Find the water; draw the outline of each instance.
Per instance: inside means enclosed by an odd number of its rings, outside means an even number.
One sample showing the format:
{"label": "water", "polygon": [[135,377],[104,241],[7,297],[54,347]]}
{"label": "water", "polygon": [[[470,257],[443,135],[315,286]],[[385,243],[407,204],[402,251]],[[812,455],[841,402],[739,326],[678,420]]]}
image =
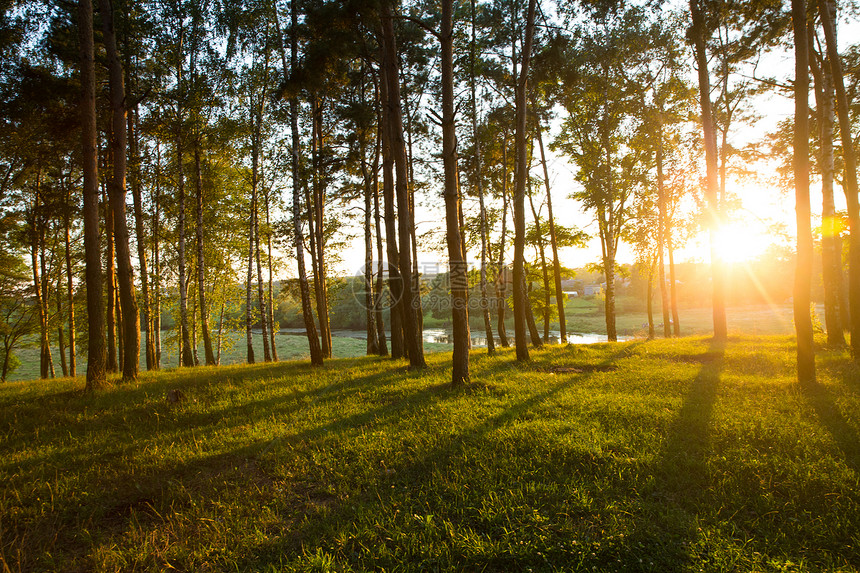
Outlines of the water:
{"label": "water", "polygon": [[[451,344],[453,340],[453,333],[451,329],[428,328],[423,331],[423,339],[425,343],[432,343]],[[590,333],[567,333],[567,342],[571,344],[588,344],[604,342],[608,340],[606,334]],[[332,337],[344,337],[366,340],[366,332],[362,330],[332,330]],[[472,347],[487,347],[487,340],[482,331],[472,331],[471,341]],[[551,330],[549,340],[544,342],[552,344],[558,344],[560,340],[560,332]],[[305,334],[304,329],[286,328],[280,331],[284,334]],[[634,338],[629,336],[618,336],[618,341],[625,341]],[[514,339],[512,330],[509,334],[509,339]],[[498,337],[495,341],[498,345]],[[386,335],[390,337],[390,332]]]}

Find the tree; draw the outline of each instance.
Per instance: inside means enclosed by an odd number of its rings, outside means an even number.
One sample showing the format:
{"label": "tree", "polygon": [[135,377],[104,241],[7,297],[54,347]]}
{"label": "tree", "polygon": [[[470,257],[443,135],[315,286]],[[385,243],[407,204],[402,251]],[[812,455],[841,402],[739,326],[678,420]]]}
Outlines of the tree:
{"label": "tree", "polygon": [[526,180],[528,176],[528,161],[526,140],[527,130],[526,122],[528,78],[534,32],[536,0],[529,0],[525,26],[525,37],[522,49],[522,61],[518,75],[514,73],[517,88],[516,93],[515,145],[516,153],[515,187],[513,201],[515,235],[514,240],[513,284],[513,305],[515,324],[515,340],[517,361],[530,360],[525,338],[527,305],[528,301],[525,285],[524,258],[525,238],[525,204]]}
{"label": "tree", "polygon": [[809,186],[809,130],[808,126],[809,56],[807,40],[807,16],[805,0],[792,0],[792,14],[795,54],[795,71],[794,94],[795,102],[794,159],[797,229],[797,257],[794,293],[794,317],[797,336],[797,365],[798,381],[803,384],[813,383],[815,379],[815,364],[812,320],[810,315],[813,248]]}
{"label": "tree", "polygon": [[87,294],[88,334],[88,357],[86,383],[86,389],[90,391],[106,385],[106,361],[104,311],[102,292],[101,253],[99,236],[98,181],[94,50],[92,4],[90,0],[79,0],[78,23],[80,43],[82,96],[81,105],[83,181],[83,204]]}
{"label": "tree", "polygon": [[102,22],[104,38],[108,59],[112,126],[111,130],[112,138],[111,144],[113,172],[109,181],[111,208],[114,219],[114,232],[117,263],[117,278],[123,321],[123,352],[122,377],[124,381],[135,380],[138,376],[140,345],[140,333],[139,316],[134,285],[134,275],[131,259],[126,209],[127,128],[126,119],[126,98],[122,66],[120,61],[113,21],[113,11],[110,0],[100,0]]}

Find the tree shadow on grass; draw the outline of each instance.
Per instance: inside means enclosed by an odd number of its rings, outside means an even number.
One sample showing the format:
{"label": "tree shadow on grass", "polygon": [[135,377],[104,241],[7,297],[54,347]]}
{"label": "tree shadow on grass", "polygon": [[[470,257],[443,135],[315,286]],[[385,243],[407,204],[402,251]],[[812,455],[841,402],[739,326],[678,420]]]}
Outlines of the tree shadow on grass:
{"label": "tree shadow on grass", "polygon": [[832,437],[839,449],[847,466],[856,472],[860,472],[860,436],[855,427],[851,425],[839,407],[834,398],[833,391],[824,385],[816,383],[803,385],[801,389],[802,395],[815,412],[820,423]]}
{"label": "tree shadow on grass", "polygon": [[[370,484],[360,500],[329,500],[323,513],[299,524],[289,535],[259,546],[242,561],[242,567],[253,570],[285,557],[295,556],[306,550],[327,547],[333,539],[349,537],[362,511],[367,518],[367,511],[378,512],[380,523],[386,522],[383,513],[404,503],[403,495],[411,496],[415,492],[432,497],[413,502],[430,507],[436,506],[441,511],[458,513],[455,502],[450,506],[438,496],[444,496],[445,480],[441,476],[448,472],[463,472],[475,463],[474,455],[490,445],[492,433],[529,417],[546,401],[604,370],[596,368],[588,371],[554,377],[544,390],[508,406],[501,412],[440,438],[432,449],[395,466],[375,483]],[[497,552],[491,556],[471,554],[450,554],[448,566],[463,570],[512,571],[545,564],[544,557],[525,548],[517,550]],[[586,471],[601,460],[595,460],[593,453],[583,451],[568,452],[565,460],[542,459],[536,451],[517,451],[507,454],[532,467],[527,477],[511,475],[510,480],[525,479],[533,483],[542,472]],[[347,552],[357,561],[350,564],[358,569],[403,566],[392,555],[410,551],[384,535],[380,535],[369,542],[389,545],[387,556],[371,562],[362,562],[369,556],[359,557],[359,552]],[[475,516],[465,515],[447,516],[466,530],[488,527],[486,523],[473,523]],[[531,365],[502,362],[488,365],[488,369],[542,370]],[[446,568],[426,555],[414,555],[413,567]],[[630,354],[631,348],[625,347],[606,356],[599,364],[605,366]],[[445,390],[442,395],[453,398],[471,393],[474,388],[467,387],[461,390]],[[367,415],[344,420],[340,423],[348,428],[364,421]],[[487,484],[477,482],[463,485],[481,491]],[[303,438],[314,440],[319,435],[318,429]],[[370,540],[356,541],[355,550]],[[475,476],[475,480],[481,480],[480,471]],[[487,369],[482,369],[480,374],[487,375]],[[437,387],[441,392],[447,385]],[[510,445],[512,449],[523,445]]]}
{"label": "tree shadow on grass", "polygon": [[597,558],[602,566],[611,566],[618,571],[655,571],[666,572],[687,570],[697,556],[692,554],[691,546],[698,538],[697,522],[701,508],[708,505],[710,478],[707,465],[710,449],[710,427],[724,360],[724,344],[713,342],[705,354],[685,357],[687,362],[697,362],[703,364],[691,383],[675,420],[669,428],[664,445],[653,466],[644,470],[650,474],[640,491],[639,510],[635,516],[633,528],[623,541],[610,546]]}

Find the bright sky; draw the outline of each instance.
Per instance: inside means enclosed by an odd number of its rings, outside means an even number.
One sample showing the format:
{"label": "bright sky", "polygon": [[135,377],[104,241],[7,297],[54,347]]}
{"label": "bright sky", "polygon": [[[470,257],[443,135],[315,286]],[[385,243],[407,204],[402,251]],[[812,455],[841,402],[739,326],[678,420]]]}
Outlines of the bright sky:
{"label": "bright sky", "polygon": [[[732,216],[732,222],[719,236],[725,247],[720,253],[729,261],[745,260],[762,255],[772,243],[786,243],[786,232],[792,242],[795,230],[794,196],[780,189],[778,176],[772,166],[754,166],[759,173],[756,181],[730,181],[728,189],[739,197],[741,206]],[[579,227],[593,237],[586,248],[568,248],[561,251],[564,266],[575,268],[599,261],[601,250],[593,214],[584,212],[579,203],[569,198],[574,188],[575,167],[562,156],[558,156],[546,149],[553,196],[554,215],[560,224]],[[794,115],[793,101],[779,94],[772,92],[758,98],[754,107],[762,117],[752,125],[738,127],[730,137],[736,146],[764,140],[767,133],[774,131],[779,122]],[[767,54],[758,68],[768,70],[768,74],[782,80],[793,75],[793,54],[789,52]],[[706,233],[701,233],[676,252],[676,262],[692,261],[709,262],[709,245]],[[444,231],[444,217],[441,190],[437,190],[438,194],[430,201],[439,207],[433,209],[419,208],[417,215],[419,235],[433,226]],[[359,271],[364,259],[363,241],[360,237],[344,254],[345,265],[338,271],[353,274]],[[840,36],[843,49],[860,29],[857,21],[840,22]],[[432,266],[439,260],[445,261],[447,255],[419,250],[419,263]],[[821,196],[817,182],[813,181],[811,191],[814,217],[820,216]],[[631,263],[635,258],[631,248],[622,243],[618,255],[618,263]],[[837,209],[844,209],[844,196],[836,191]],[[480,252],[474,251],[469,254],[477,265]],[[772,228],[782,225],[783,232],[775,235]]]}

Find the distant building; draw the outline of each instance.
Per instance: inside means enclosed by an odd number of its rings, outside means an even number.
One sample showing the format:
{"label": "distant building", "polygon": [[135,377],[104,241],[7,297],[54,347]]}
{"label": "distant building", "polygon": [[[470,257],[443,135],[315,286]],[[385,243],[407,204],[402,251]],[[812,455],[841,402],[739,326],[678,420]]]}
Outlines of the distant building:
{"label": "distant building", "polygon": [[584,296],[592,296],[602,294],[603,290],[603,285],[586,285],[583,292]]}

